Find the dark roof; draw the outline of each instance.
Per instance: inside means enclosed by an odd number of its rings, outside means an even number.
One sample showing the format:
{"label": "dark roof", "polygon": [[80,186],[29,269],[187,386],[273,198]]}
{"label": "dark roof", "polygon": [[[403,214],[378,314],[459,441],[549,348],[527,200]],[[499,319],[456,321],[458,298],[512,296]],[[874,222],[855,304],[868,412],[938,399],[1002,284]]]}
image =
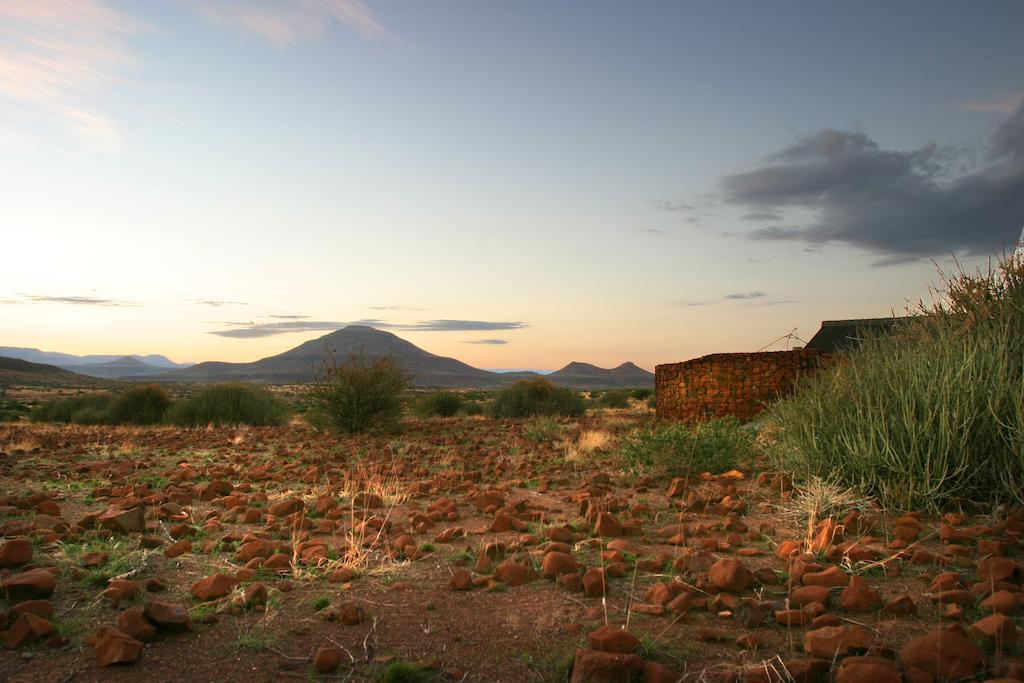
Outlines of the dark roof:
{"label": "dark roof", "polygon": [[904,317],[891,317],[887,318],[840,320],[823,321],[819,330],[805,347],[829,353],[845,351],[857,346],[866,334],[875,333],[888,329],[894,325],[906,322],[910,318]]}

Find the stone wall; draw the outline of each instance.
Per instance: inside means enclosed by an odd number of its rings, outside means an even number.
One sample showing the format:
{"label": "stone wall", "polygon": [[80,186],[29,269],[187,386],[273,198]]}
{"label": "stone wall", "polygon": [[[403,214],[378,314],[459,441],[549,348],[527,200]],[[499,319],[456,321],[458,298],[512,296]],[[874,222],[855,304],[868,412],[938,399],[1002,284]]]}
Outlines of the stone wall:
{"label": "stone wall", "polygon": [[811,349],[801,349],[790,351],[751,353],[728,353],[714,354],[680,363],[657,365],[656,370],[656,411],[659,418],[694,422],[704,419],[731,415],[745,421],[754,418],[773,399],[791,392],[795,383],[800,377],[813,372],[830,360],[830,355]]}

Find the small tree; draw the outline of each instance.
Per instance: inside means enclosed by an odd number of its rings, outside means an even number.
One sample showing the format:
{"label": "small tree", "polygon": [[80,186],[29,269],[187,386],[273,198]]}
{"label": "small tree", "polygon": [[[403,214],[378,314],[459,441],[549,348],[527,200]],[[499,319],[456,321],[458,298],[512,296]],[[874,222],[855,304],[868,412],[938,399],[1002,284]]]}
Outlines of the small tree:
{"label": "small tree", "polygon": [[560,387],[543,378],[520,380],[498,392],[491,407],[491,414],[497,418],[512,418],[559,415],[564,416],[578,416],[584,414],[585,406],[581,397],[577,392],[566,387]]}
{"label": "small tree", "polygon": [[149,425],[161,422],[171,405],[171,399],[167,391],[160,386],[151,384],[133,387],[114,397],[109,409],[109,421],[115,424],[126,424]]}
{"label": "small tree", "polygon": [[397,359],[388,356],[370,357],[362,355],[352,355],[343,363],[332,362],[327,365],[319,382],[312,388],[310,396],[313,406],[311,421],[316,425],[338,432],[351,434],[367,431],[397,431],[400,427],[400,420],[402,413],[402,396],[411,384],[411,379]]}

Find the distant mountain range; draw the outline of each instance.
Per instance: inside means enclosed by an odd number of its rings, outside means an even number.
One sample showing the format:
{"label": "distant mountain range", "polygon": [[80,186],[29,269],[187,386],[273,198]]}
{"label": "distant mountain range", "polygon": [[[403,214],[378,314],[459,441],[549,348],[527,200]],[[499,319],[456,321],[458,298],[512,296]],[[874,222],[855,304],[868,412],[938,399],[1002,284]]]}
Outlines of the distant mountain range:
{"label": "distant mountain range", "polygon": [[48,364],[41,364],[14,358],[0,357],[0,388],[18,385],[57,387],[109,387],[112,383],[93,377],[83,375]]}
{"label": "distant mountain range", "polygon": [[34,348],[0,346],[0,357],[24,360],[28,362],[53,366],[84,375],[107,379],[117,379],[157,373],[169,370],[183,369],[192,365],[188,363],[176,363],[164,356],[156,354],[119,356],[115,355],[77,355],[44,351]]}
{"label": "distant mountain range", "polygon": [[[526,371],[499,373],[476,368],[455,359],[434,355],[391,333],[364,326],[351,325],[316,339],[308,341],[286,352],[249,363],[203,362],[184,369],[132,377],[137,380],[193,382],[248,381],[283,384],[312,382],[332,358],[340,363],[356,353],[374,357],[395,356],[413,377],[414,385],[426,387],[471,388],[491,388],[506,385],[518,379],[546,376]],[[584,363],[571,363],[559,371],[546,375],[550,381],[565,386],[594,389],[644,387],[653,386],[654,375],[628,362],[614,369],[604,369]]]}

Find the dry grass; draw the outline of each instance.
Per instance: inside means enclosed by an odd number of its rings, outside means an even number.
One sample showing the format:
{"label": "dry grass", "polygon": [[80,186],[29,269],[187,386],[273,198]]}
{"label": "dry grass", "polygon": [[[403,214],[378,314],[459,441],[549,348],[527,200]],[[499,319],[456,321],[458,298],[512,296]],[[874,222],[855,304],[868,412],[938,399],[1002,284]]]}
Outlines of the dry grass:
{"label": "dry grass", "polygon": [[564,440],[561,445],[568,461],[578,464],[582,463],[586,457],[600,451],[606,451],[610,449],[614,440],[611,434],[604,430],[584,430],[576,440]]}

